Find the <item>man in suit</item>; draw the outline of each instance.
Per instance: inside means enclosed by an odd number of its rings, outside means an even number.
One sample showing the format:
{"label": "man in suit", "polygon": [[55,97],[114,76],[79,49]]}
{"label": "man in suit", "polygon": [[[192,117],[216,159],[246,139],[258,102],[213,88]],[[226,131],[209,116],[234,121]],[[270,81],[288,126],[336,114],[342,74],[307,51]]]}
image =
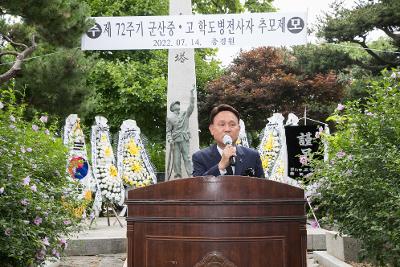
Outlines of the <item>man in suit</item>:
{"label": "man in suit", "polygon": [[[239,135],[240,127],[239,121],[240,117],[239,112],[230,105],[222,104],[213,108],[210,114],[210,121],[209,130],[216,143],[207,148],[201,150],[194,153],[192,157],[193,167],[193,176],[205,176],[210,175],[214,176],[225,175],[240,175],[258,177],[264,177],[264,174],[259,154],[256,150],[240,146],[234,146]],[[225,135],[229,136],[232,142],[227,142]]]}

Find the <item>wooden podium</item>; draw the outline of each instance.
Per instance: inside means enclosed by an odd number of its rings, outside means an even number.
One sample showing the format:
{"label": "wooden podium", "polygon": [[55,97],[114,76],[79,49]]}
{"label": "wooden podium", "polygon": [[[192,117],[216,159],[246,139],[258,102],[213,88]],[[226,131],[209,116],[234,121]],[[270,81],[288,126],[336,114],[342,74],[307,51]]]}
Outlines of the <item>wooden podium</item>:
{"label": "wooden podium", "polygon": [[306,267],[306,224],[304,191],[298,188],[265,179],[237,176],[227,176],[213,177],[209,176],[175,180],[129,191],[127,200],[128,208],[127,226],[128,248],[128,267],[135,267],[284,267]]}

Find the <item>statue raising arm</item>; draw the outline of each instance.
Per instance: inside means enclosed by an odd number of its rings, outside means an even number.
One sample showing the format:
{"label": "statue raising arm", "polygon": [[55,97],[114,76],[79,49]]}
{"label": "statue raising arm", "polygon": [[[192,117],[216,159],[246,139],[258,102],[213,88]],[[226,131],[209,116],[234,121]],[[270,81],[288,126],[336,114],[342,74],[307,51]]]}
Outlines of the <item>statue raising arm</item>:
{"label": "statue raising arm", "polygon": [[196,86],[194,84],[193,87],[191,90],[190,103],[186,113],[187,118],[188,116],[189,118],[192,113],[194,109],[194,101],[195,99],[194,94],[196,90]]}

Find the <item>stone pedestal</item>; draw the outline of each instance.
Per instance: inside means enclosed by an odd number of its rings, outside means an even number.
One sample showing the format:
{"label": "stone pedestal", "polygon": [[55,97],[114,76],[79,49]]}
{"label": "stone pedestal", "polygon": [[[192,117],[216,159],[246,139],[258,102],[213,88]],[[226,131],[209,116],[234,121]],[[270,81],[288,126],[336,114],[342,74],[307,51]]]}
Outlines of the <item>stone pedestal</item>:
{"label": "stone pedestal", "polygon": [[348,261],[358,262],[358,258],[361,247],[361,245],[359,241],[351,237],[347,236],[339,236],[337,232],[331,231],[326,231],[326,248],[328,253],[333,256],[343,261],[350,262]]}

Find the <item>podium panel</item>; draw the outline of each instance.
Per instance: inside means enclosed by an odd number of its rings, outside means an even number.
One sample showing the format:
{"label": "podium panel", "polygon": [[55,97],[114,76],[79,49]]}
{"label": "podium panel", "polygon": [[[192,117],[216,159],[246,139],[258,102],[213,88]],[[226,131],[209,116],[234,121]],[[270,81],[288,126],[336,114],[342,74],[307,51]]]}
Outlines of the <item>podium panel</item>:
{"label": "podium panel", "polygon": [[240,267],[287,267],[306,266],[306,254],[305,203],[303,190],[287,185],[263,179],[237,176],[223,176],[219,177],[200,177],[175,180],[129,191],[127,200],[128,208],[128,267],[190,267],[215,267],[219,266]]}

